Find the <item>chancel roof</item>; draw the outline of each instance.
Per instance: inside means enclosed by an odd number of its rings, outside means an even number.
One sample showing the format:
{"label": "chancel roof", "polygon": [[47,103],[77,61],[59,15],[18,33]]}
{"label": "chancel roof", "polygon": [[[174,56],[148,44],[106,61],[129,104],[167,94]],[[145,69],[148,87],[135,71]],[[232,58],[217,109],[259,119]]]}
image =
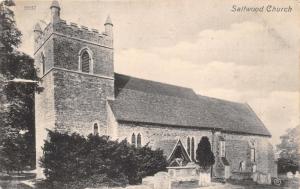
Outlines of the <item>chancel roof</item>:
{"label": "chancel roof", "polygon": [[193,127],[203,129],[208,129],[221,130],[227,132],[270,136],[269,132],[250,107],[250,106],[246,104],[227,101],[198,95],[191,89],[137,78],[119,74],[115,74],[115,100],[109,102],[117,120],[118,121],[123,121],[150,124],[154,124],[166,126]]}

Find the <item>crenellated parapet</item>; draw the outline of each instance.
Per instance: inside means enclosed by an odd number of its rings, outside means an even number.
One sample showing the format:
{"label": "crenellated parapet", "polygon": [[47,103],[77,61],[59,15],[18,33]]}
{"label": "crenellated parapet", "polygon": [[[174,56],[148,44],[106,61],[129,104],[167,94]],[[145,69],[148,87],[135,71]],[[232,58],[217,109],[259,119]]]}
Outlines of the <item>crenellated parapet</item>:
{"label": "crenellated parapet", "polygon": [[79,26],[75,23],[71,23],[67,24],[65,20],[61,20],[55,24],[49,23],[41,34],[37,36],[36,40],[37,48],[36,50],[53,34],[67,37],[79,40],[84,41],[105,47],[109,48],[113,48],[113,41],[112,36],[105,32],[99,33],[100,32],[96,29],[89,29],[88,27],[84,26]]}
{"label": "crenellated parapet", "polygon": [[107,48],[113,48],[113,25],[111,20],[108,15],[107,19],[104,24],[104,32],[100,33],[95,29],[90,29],[85,26],[79,26],[75,23],[68,23],[64,20],[60,18],[60,13],[61,9],[58,1],[54,0],[50,6],[51,12],[51,20],[44,30],[43,32],[38,24],[36,25],[34,30],[35,34],[35,52],[53,35],[58,35],[64,37],[70,38],[81,41],[93,44]]}

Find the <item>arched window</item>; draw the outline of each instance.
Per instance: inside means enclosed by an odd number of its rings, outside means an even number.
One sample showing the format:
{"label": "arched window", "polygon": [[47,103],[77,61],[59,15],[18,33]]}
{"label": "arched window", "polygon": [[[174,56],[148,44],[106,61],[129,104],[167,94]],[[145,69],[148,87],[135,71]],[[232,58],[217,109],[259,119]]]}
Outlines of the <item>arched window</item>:
{"label": "arched window", "polygon": [[79,59],[78,70],[82,72],[89,73],[93,73],[93,52],[87,47],[85,47],[80,50],[78,55]]}
{"label": "arched window", "polygon": [[141,135],[142,134],[138,133],[137,138],[137,147],[141,147]]}
{"label": "arched window", "polygon": [[81,55],[81,71],[84,72],[89,73],[90,71],[90,63],[91,59],[89,54],[85,49]]}
{"label": "arched window", "polygon": [[133,132],[131,139],[131,144],[135,146],[136,144],[136,138],[134,133]]}
{"label": "arched window", "polygon": [[99,124],[95,123],[93,128],[94,130],[94,135],[95,135],[99,134],[99,130],[98,125]]}
{"label": "arched window", "polygon": [[41,55],[41,67],[40,65],[41,72],[42,77],[45,73],[45,57],[43,53]]}
{"label": "arched window", "polygon": [[194,160],[195,159],[194,156],[195,153],[194,148],[194,137],[192,137],[191,142],[191,159]]}
{"label": "arched window", "polygon": [[189,155],[191,155],[190,152],[190,137],[188,137],[187,140],[187,151]]}
{"label": "arched window", "polygon": [[256,157],[255,148],[251,148],[251,156],[250,154],[251,158],[251,162],[255,162],[256,161]]}
{"label": "arched window", "polygon": [[225,146],[225,142],[226,141],[222,140],[220,142],[220,157],[225,157],[226,153]]}

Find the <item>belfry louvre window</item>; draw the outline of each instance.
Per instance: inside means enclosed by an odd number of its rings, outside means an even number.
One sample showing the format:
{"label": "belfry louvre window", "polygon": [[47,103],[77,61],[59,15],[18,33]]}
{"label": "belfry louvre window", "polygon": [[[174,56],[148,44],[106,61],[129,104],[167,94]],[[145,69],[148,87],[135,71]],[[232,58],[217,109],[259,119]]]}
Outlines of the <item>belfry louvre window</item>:
{"label": "belfry louvre window", "polygon": [[91,58],[87,51],[84,51],[81,56],[81,71],[84,72],[89,73],[90,71],[90,66]]}

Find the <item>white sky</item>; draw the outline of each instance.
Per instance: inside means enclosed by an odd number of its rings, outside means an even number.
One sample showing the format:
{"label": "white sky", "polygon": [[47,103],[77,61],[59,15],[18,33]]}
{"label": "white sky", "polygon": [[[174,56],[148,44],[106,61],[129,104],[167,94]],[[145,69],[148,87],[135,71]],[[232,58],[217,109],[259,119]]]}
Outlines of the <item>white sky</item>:
{"label": "white sky", "polygon": [[[115,65],[115,71],[134,76],[193,88],[199,94],[240,102],[246,102],[251,106],[273,135],[272,141],[274,145],[279,142],[279,137],[287,128],[296,126],[299,122],[300,104],[299,92],[300,84],[299,80],[300,36],[300,0],[271,1],[243,0],[238,1],[228,0],[208,0],[204,1],[194,0],[186,1],[182,0],[96,1],[81,1],[61,0],[61,17],[69,22],[73,22],[103,31],[103,25],[107,15],[110,14],[114,25]],[[38,21],[48,23],[50,18],[50,1],[30,1],[16,0],[15,12],[17,24],[23,35],[23,43],[20,49],[28,54],[33,55],[33,26]],[[292,7],[292,13],[231,13],[232,5],[243,6],[264,6],[271,5],[279,7]]]}

